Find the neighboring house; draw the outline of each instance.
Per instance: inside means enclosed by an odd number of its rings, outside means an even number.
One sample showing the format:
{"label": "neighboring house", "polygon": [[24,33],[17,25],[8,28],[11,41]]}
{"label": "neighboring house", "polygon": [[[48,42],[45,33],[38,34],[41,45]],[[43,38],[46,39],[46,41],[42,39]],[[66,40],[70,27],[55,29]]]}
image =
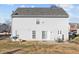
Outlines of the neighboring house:
{"label": "neighboring house", "polygon": [[11,29],[11,27],[7,24],[0,24],[0,33],[6,32],[10,33]]}
{"label": "neighboring house", "polygon": [[79,34],[79,23],[69,23],[70,27],[70,32],[75,32],[73,33]]}
{"label": "neighboring house", "polygon": [[9,24],[4,23],[0,23],[0,40],[8,37],[12,34],[10,32],[11,30],[11,26],[9,26]]}
{"label": "neighboring house", "polygon": [[77,24],[75,23],[69,23],[70,27],[70,32],[77,31]]}
{"label": "neighboring house", "polygon": [[12,37],[16,35],[18,35],[19,39],[26,40],[50,40],[54,41],[60,39],[58,38],[63,38],[64,41],[68,40],[68,36],[69,28],[68,18],[69,16],[68,15],[62,8],[58,7],[53,7],[55,8],[51,7],[49,8],[17,8],[12,14]]}

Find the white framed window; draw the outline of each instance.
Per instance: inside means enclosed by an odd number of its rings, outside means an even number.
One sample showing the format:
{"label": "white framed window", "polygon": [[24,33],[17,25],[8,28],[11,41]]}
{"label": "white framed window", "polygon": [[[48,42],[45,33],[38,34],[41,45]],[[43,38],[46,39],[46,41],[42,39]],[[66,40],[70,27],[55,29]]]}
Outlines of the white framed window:
{"label": "white framed window", "polygon": [[47,32],[46,31],[42,31],[42,39],[47,39]]}
{"label": "white framed window", "polygon": [[36,24],[40,24],[40,21],[38,20],[36,20]]}
{"label": "white framed window", "polygon": [[35,39],[36,39],[36,31],[34,29],[32,32],[32,38]]}
{"label": "white framed window", "polygon": [[60,34],[62,34],[62,31],[60,29]]}
{"label": "white framed window", "polygon": [[60,30],[58,30],[58,34],[62,34],[62,31]]}
{"label": "white framed window", "polygon": [[59,30],[58,29],[58,34],[60,34]]}

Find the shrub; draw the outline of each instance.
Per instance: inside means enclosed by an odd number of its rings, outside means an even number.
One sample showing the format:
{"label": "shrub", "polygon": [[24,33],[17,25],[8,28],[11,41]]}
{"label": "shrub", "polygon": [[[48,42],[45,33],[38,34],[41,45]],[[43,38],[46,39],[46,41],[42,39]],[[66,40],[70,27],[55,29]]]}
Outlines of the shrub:
{"label": "shrub", "polygon": [[76,37],[72,40],[70,41],[78,44],[79,44],[79,37]]}
{"label": "shrub", "polygon": [[76,41],[79,41],[79,37],[77,37],[73,39]]}

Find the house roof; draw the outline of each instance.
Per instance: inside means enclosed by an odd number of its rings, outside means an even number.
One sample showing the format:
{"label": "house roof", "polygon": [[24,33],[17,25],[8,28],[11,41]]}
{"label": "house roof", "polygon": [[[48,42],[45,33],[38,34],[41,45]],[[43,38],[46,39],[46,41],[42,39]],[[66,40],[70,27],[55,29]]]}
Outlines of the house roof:
{"label": "house roof", "polygon": [[68,18],[68,14],[67,14],[65,10],[64,12],[64,9],[57,7],[55,8],[18,8],[12,13],[12,17],[46,17],[59,18]]}

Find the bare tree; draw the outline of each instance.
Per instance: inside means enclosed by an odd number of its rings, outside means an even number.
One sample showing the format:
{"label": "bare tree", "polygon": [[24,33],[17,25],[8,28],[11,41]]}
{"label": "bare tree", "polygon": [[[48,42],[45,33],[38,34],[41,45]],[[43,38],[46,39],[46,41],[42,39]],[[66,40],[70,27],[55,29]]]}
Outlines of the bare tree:
{"label": "bare tree", "polygon": [[11,31],[11,21],[8,20],[4,23],[0,24],[0,33],[6,32],[10,33]]}

